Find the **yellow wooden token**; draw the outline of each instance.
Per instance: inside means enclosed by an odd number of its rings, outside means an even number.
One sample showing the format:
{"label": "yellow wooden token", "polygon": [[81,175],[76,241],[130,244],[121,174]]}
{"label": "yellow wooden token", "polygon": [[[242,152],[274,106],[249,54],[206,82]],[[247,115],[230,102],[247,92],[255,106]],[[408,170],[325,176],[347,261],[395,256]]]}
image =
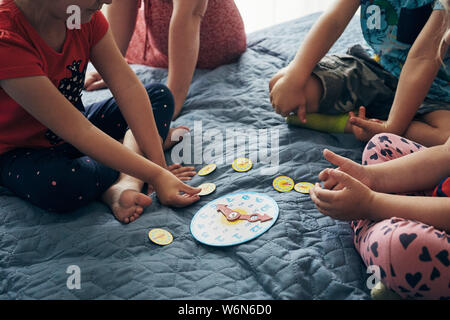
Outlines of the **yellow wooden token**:
{"label": "yellow wooden token", "polygon": [[307,182],[299,182],[301,183],[297,183],[294,187],[295,190],[300,193],[309,194],[309,190],[314,187],[314,184]]}
{"label": "yellow wooden token", "polygon": [[252,168],[252,164],[253,165],[251,160],[247,158],[237,158],[237,159],[233,161],[232,166],[235,171],[240,172],[244,172],[248,171]]}
{"label": "yellow wooden token", "polygon": [[204,196],[208,195],[212,193],[216,190],[216,185],[213,183],[205,183],[199,186],[202,190],[198,195],[200,196]]}
{"label": "yellow wooden token", "polygon": [[201,176],[205,176],[213,172],[217,167],[217,165],[215,164],[210,164],[204,167],[200,170],[199,169],[198,175]]}
{"label": "yellow wooden token", "polygon": [[289,177],[285,176],[281,176],[276,178],[273,180],[273,185],[274,189],[280,192],[288,192],[292,190],[294,186],[294,181]]}
{"label": "yellow wooden token", "polygon": [[153,229],[151,229],[148,234],[150,240],[156,244],[164,246],[169,244],[173,242],[173,237],[171,233],[163,229],[157,228]]}

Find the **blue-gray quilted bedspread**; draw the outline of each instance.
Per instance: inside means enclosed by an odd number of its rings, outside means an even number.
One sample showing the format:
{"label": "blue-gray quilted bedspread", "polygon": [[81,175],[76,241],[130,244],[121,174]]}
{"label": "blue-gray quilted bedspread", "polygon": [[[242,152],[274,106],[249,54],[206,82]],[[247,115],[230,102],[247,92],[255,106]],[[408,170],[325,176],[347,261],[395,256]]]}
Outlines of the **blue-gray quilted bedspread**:
{"label": "blue-gray quilted bedspread", "polygon": [[[211,158],[209,162],[219,163],[217,170],[206,178],[197,176],[188,184],[195,185],[210,181],[218,185],[215,193],[186,208],[178,209],[162,206],[154,196],[154,202],[137,221],[127,225],[119,223],[104,204],[97,202],[75,212],[63,214],[45,212],[14,196],[4,188],[0,188],[0,299],[371,299],[366,284],[366,270],[353,244],[353,234],[349,223],[334,220],[321,214],[315,207],[309,196],[295,192],[279,193],[272,188],[272,181],[276,176],[287,175],[295,180],[315,182],[320,171],[329,165],[322,157],[322,149],[327,148],[360,162],[363,145],[350,135],[324,133],[287,126],[283,118],[273,112],[268,95],[268,83],[273,74],[292,60],[300,44],[319,15],[315,14],[248,35],[248,49],[237,62],[213,70],[197,70],[182,114],[173,125],[187,125],[192,129],[191,136],[203,136],[203,142],[191,138],[192,152],[191,162],[199,169],[203,166],[198,152]],[[250,191],[264,193],[279,203],[280,215],[274,226],[261,236],[251,241],[232,247],[211,247],[197,242],[190,233],[190,220],[202,206],[220,196],[237,191]],[[238,173],[231,168],[230,158],[248,154],[256,145],[247,142],[246,154],[240,154],[242,141],[235,144],[226,139],[226,130],[234,129],[243,136],[252,129],[268,129],[268,153],[274,152],[279,162],[278,172],[269,175],[262,170],[271,165],[257,161],[248,173]],[[358,20],[354,19],[344,35],[333,48],[331,52],[345,52],[350,45],[363,42]],[[167,70],[133,66],[143,83],[157,82],[166,83]],[[163,228],[174,234],[173,244],[159,247],[148,240],[148,231],[153,228]],[[81,289],[67,286],[69,266],[79,266]],[[85,105],[110,96],[109,90],[83,94]],[[188,150],[180,154],[188,163]],[[169,151],[166,155],[169,164],[174,159]],[[277,132],[280,139],[273,140]]]}

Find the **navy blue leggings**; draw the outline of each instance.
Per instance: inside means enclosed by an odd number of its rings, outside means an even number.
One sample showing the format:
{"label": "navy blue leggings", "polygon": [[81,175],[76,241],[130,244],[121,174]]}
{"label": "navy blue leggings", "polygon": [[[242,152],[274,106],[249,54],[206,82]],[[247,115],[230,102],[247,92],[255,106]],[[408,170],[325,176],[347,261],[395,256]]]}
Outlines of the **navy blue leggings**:
{"label": "navy blue leggings", "polygon": [[[67,143],[53,147],[41,149],[15,149],[0,156],[0,185],[7,187],[18,196],[43,209],[55,212],[66,212],[75,210],[100,197],[118,178],[120,173],[79,152],[76,148]],[[117,140],[123,139],[128,127],[114,99],[112,98],[86,107],[85,115],[94,125],[113,138]],[[168,134],[174,110],[174,102],[172,94],[168,88],[159,84],[154,84],[146,87],[153,109],[155,119],[159,134],[164,141]]]}

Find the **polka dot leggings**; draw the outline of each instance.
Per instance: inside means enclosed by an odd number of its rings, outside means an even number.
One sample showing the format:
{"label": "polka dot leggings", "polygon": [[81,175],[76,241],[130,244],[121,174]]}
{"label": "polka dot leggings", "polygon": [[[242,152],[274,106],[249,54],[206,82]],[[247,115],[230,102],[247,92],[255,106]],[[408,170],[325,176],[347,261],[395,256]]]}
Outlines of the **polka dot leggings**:
{"label": "polka dot leggings", "polygon": [[[75,210],[99,198],[119,177],[119,172],[108,167],[81,153],[70,144],[65,143],[54,147],[41,149],[16,149],[0,156],[0,185],[7,187],[18,196],[45,210],[56,212],[66,212]],[[116,140],[122,139],[128,129],[127,124],[113,98],[86,107],[85,115],[93,124]],[[159,84],[154,84],[146,87],[151,102],[156,123],[160,136],[165,140],[168,134],[174,109],[173,96],[168,88]]]}
{"label": "polka dot leggings", "polygon": [[[354,240],[355,246],[359,252],[366,266],[379,266],[381,281],[388,287],[404,298],[423,299],[450,299],[450,263],[449,259],[450,243],[450,236],[445,232],[417,221],[394,217],[387,220],[376,222],[365,220],[353,221],[352,225],[355,235]],[[367,145],[364,151],[362,160],[364,165],[369,165],[392,160],[414,152],[420,152],[424,147],[418,144],[398,136],[390,134],[381,134],[375,136]],[[414,195],[431,195],[431,191],[419,191]]]}

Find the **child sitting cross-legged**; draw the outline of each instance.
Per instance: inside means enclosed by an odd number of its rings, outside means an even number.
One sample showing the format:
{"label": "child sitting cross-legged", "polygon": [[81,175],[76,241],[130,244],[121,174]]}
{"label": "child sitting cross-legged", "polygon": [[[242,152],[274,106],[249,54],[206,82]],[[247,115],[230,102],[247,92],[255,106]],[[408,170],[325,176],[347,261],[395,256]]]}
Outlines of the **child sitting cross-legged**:
{"label": "child sitting cross-legged", "polygon": [[[386,0],[377,1],[367,0],[336,0],[329,10],[324,13],[313,27],[299,49],[293,61],[285,68],[280,70],[271,80],[269,84],[271,102],[276,112],[288,118],[288,122],[324,131],[353,133],[360,140],[367,141],[377,133],[394,133],[428,146],[443,144],[450,135],[450,75],[448,67],[448,56],[439,59],[437,54],[442,37],[446,30],[442,28],[448,15],[448,11],[443,9],[446,2],[441,3],[436,0],[400,1]],[[371,50],[366,50],[358,45],[349,49],[347,54],[325,56],[336,41],[340,37],[359,8],[361,8],[361,24],[364,37]],[[374,52],[374,57],[367,53]]]}
{"label": "child sitting cross-legged", "polygon": [[327,160],[338,167],[337,169],[324,169],[318,177],[323,181],[323,186],[317,184],[310,191],[311,197],[320,212],[336,219],[351,221],[354,232],[354,243],[366,266],[377,266],[380,271],[381,282],[403,298],[448,299],[450,295],[450,262],[449,258],[450,248],[450,164],[450,137],[444,145],[427,148],[404,138],[391,134],[380,134],[373,137],[365,148],[361,165],[325,149],[323,154]]}
{"label": "child sitting cross-legged", "polygon": [[[167,148],[171,145],[169,128],[174,109],[173,96],[166,86],[155,84],[144,87],[124,59],[116,45],[106,20],[100,11],[102,5],[113,1],[85,0],[0,0],[0,184],[8,188],[18,196],[43,209],[58,212],[72,211],[100,199],[109,206],[117,219],[125,223],[133,222],[153,200],[141,191],[145,182],[155,191],[162,204],[180,207],[188,205],[198,200],[200,189],[187,186],[180,180],[188,180],[194,173],[193,168],[174,165],[167,167],[163,151],[163,143]],[[86,70],[89,60],[100,72],[112,91],[114,98],[85,107],[81,100]],[[68,6],[78,5],[81,15],[81,28],[68,29],[66,25]]]}

